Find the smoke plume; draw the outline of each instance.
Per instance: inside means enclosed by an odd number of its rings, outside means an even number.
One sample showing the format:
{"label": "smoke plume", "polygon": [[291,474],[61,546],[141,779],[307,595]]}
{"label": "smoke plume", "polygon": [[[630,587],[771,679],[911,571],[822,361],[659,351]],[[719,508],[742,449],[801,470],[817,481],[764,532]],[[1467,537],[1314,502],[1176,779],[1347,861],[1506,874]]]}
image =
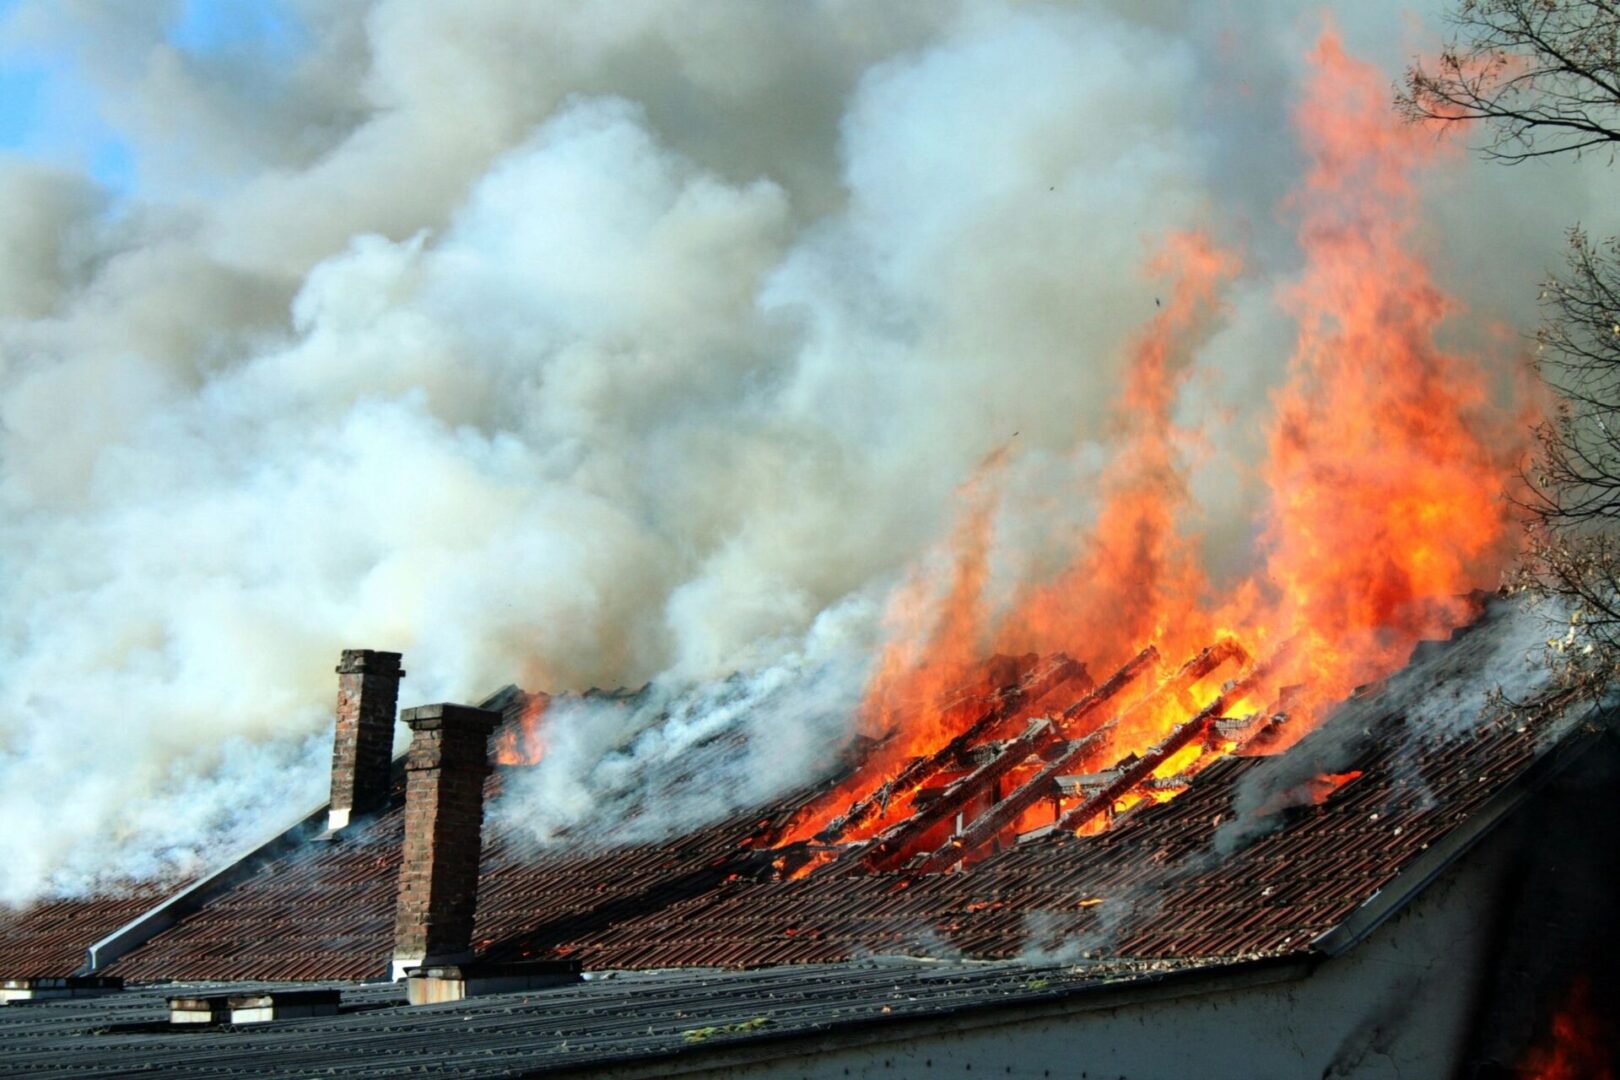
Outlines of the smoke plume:
{"label": "smoke plume", "polygon": [[[774,736],[722,804],[667,799],[665,820],[697,820],[803,779],[850,731],[867,666],[884,639],[885,596],[949,534],[954,492],[990,453],[1004,453],[986,570],[992,594],[1057,571],[1066,539],[1096,514],[1090,492],[1121,431],[1114,409],[1133,343],[1169,287],[1149,266],[1169,235],[1201,233],[1242,260],[1186,350],[1175,420],[1190,431],[1187,529],[1216,581],[1251,567],[1264,484],[1253,464],[1296,328],[1286,302],[1301,260],[1281,203],[1303,166],[1287,124],[1322,17],[1285,4],[722,2],[287,2],[292,33],[207,51],[175,43],[181,4],[19,0],[0,24],[0,49],[54,55],[69,72],[52,97],[62,125],[88,114],[128,142],[135,174],[128,190],[104,190],[67,154],[0,157],[0,821],[0,901],[15,903],[125,877],[189,871],[320,799],[338,650],[363,646],[407,653],[406,702],[475,699],[509,681],[548,692],[654,683],[652,703],[549,718],[555,755],[535,776],[543,836],[624,795],[615,769],[670,759],[732,721],[711,712],[744,703]],[[1469,305],[1447,324],[1456,346],[1517,364],[1511,329],[1533,323],[1535,288],[1572,216],[1601,231],[1612,208],[1589,170],[1530,167],[1511,176],[1457,157],[1425,184],[1425,235],[1444,287]],[[1438,20],[1378,1],[1338,15],[1348,48],[1389,70],[1438,40]]]}

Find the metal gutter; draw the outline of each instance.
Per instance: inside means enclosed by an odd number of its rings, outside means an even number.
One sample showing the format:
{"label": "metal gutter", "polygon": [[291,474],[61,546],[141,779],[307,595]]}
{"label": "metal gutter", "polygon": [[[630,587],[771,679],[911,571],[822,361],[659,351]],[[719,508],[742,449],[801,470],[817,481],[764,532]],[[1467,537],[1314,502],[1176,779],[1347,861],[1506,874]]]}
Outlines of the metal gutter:
{"label": "metal gutter", "polygon": [[652,1080],[809,1056],[829,1052],[1075,1015],[1185,997],[1204,996],[1300,980],[1316,969],[1317,961],[1307,957],[1272,957],[1157,973],[1131,975],[1078,985],[1041,997],[1004,1000],[984,998],[950,1004],[928,1014],[904,1016],[872,1015],[827,1021],[813,1029],[771,1033],[768,1029],[735,1041],[653,1049],[569,1066],[547,1065],[511,1071],[510,1076],[555,1078],[587,1077],[617,1080]]}

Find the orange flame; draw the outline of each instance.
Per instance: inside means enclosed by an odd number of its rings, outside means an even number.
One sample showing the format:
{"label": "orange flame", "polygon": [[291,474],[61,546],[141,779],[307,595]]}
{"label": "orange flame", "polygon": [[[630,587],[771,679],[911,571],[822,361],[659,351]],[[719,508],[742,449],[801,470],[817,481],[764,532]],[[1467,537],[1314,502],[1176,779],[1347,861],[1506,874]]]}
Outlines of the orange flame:
{"label": "orange flame", "polygon": [[956,733],[943,729],[940,721],[947,712],[947,695],[962,695],[985,659],[986,612],[983,605],[996,495],[995,485],[1007,456],[1005,448],[990,455],[957,493],[966,508],[950,539],[953,569],[945,596],[934,606],[930,591],[933,583],[925,573],[915,573],[891,601],[888,617],[892,637],[870,682],[861,714],[865,732],[877,736],[899,731],[903,737],[883,748],[883,760],[892,761],[932,749]]}
{"label": "orange flame", "polygon": [[[1052,582],[1025,591],[1002,622],[999,645],[1003,651],[1045,650],[1091,644],[1079,654],[1099,671],[1111,670],[1149,642],[1179,653],[1207,643],[1209,623],[1184,609],[1205,591],[1203,572],[1190,538],[1178,532],[1188,494],[1176,450],[1177,433],[1172,416],[1178,392],[1191,368],[1191,346],[1206,332],[1216,309],[1218,288],[1236,273],[1237,259],[1201,234],[1174,235],[1148,266],[1154,277],[1173,276],[1169,298],[1134,346],[1115,420],[1119,449],[1100,477],[1101,507],[1093,530],[1081,543],[1077,559]],[[1172,628],[1178,636],[1174,643],[1163,639]]]}
{"label": "orange flame", "polygon": [[1373,67],[1351,59],[1331,32],[1312,53],[1316,76],[1296,117],[1311,164],[1298,199],[1307,272],[1287,299],[1299,320],[1300,336],[1287,383],[1275,397],[1277,413],[1264,472],[1272,497],[1263,588],[1272,597],[1266,609],[1250,616],[1273,639],[1305,635],[1309,708],[1340,700],[1358,684],[1400,667],[1418,640],[1443,634],[1471,615],[1463,593],[1496,586],[1517,539],[1503,494],[1526,444],[1506,410],[1492,410],[1484,376],[1472,361],[1443,351],[1434,340],[1442,320],[1460,305],[1442,293],[1411,243],[1417,215],[1414,171],[1444,149],[1427,130],[1394,121],[1385,105],[1385,82]]}
{"label": "orange flame", "polygon": [[543,693],[530,696],[516,724],[507,724],[495,735],[494,756],[496,764],[513,766],[538,764],[544,758],[545,744],[543,734],[544,720],[551,699]]}
{"label": "orange flame", "polygon": [[[1418,641],[1443,634],[1471,616],[1470,591],[1495,588],[1518,540],[1503,494],[1527,445],[1520,416],[1494,402],[1483,368],[1437,344],[1441,323],[1461,307],[1440,289],[1416,248],[1418,171],[1448,151],[1426,130],[1403,124],[1387,108],[1384,76],[1348,55],[1331,29],[1310,54],[1314,75],[1294,116],[1310,166],[1288,209],[1298,217],[1304,273],[1281,299],[1300,327],[1258,473],[1270,492],[1256,570],[1215,595],[1201,563],[1183,457],[1198,436],[1175,425],[1176,400],[1221,312],[1220,292],[1238,271],[1238,259],[1201,234],[1171,236],[1147,269],[1168,282],[1168,297],[1131,348],[1112,433],[1118,451],[1097,479],[1097,518],[1061,574],[1019,591],[1004,612],[992,613],[985,595],[996,477],[1007,455],[995,454],[959,492],[963,507],[950,544],[955,561],[948,587],[936,601],[921,572],[892,601],[892,637],[862,706],[867,734],[886,740],[857,773],[790,830],[785,840],[806,838],[859,797],[882,794],[884,813],[853,840],[872,835],[910,813],[910,794],[883,788],[913,756],[934,753],[986,712],[990,653],[1067,653],[1102,677],[1149,644],[1171,665],[1217,640],[1236,641],[1240,663],[1286,661],[1288,725],[1253,739],[1243,716],[1265,728],[1264,710],[1284,687],[1283,671],[1269,667],[1207,723],[1203,737],[1174,751],[1144,786],[1120,799],[1116,810],[1173,797],[1178,782],[1223,753],[1281,749],[1353,688],[1399,668]],[[1176,668],[1165,668],[1108,704],[1127,719],[1108,728],[1087,769],[1140,755],[1224,695],[1218,669],[1169,694],[1154,691]],[[1324,778],[1323,798],[1352,775]]]}

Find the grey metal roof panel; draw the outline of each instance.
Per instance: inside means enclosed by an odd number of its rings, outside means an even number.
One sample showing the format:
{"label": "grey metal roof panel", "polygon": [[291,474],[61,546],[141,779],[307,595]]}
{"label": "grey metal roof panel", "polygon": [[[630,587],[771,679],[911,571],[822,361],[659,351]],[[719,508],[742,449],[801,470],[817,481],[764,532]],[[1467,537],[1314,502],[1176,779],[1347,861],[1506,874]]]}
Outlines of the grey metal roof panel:
{"label": "grey metal roof panel", "polygon": [[0,1007],[0,1075],[124,1076],[157,1073],[182,1076],[326,1075],[350,1077],[401,1075],[415,1070],[461,1078],[543,1075],[611,1062],[667,1060],[743,1044],[764,1044],[873,1024],[894,1024],[974,1010],[1031,1007],[1113,987],[1150,985],[1200,969],[1171,963],[1099,965],[1089,969],[1038,967],[1015,963],[944,963],[894,959],[736,971],[691,970],[630,974],[541,991],[498,995],[441,1005],[408,1007],[397,986],[341,984],[342,1010],[338,1015],[232,1027],[177,1029],[166,1027],[165,997],[176,993],[259,992],[274,984],[187,984],[136,988],[111,997]]}

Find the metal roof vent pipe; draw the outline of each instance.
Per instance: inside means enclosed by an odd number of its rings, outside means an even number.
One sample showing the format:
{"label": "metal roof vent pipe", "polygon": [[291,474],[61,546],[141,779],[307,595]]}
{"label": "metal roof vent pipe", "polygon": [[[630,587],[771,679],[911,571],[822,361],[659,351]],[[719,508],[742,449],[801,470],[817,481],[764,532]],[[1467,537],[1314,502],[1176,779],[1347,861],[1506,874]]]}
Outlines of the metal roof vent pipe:
{"label": "metal roof vent pipe", "polygon": [[393,737],[399,682],[406,674],[400,667],[401,653],[356,649],[343,651],[336,671],[339,676],[328,823],[328,833],[345,828],[352,819],[386,809],[389,800]]}

